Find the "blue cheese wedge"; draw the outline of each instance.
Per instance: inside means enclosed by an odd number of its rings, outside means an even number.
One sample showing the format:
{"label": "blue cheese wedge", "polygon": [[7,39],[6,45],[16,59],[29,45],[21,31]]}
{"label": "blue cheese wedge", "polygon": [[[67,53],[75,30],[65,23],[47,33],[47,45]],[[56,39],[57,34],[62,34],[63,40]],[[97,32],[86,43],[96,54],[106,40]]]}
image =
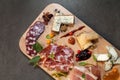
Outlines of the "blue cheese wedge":
{"label": "blue cheese wedge", "polygon": [[53,25],[52,30],[58,32],[60,31],[60,27],[61,23],[66,24],[73,24],[74,22],[74,16],[56,16],[54,17],[54,21]]}

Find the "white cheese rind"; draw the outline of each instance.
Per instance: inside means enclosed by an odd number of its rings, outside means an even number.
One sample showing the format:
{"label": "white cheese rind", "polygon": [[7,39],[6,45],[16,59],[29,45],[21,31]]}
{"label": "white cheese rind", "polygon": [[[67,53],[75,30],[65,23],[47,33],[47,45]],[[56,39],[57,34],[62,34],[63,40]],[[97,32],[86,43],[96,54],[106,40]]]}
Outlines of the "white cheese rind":
{"label": "white cheese rind", "polygon": [[114,62],[112,63],[114,64],[120,64],[120,57]]}
{"label": "white cheese rind", "polygon": [[106,46],[107,50],[108,50],[109,54],[113,55],[112,56],[111,60],[115,61],[116,59],[117,61],[118,55],[118,54],[115,49],[114,47],[110,46]]}
{"label": "white cheese rind", "polygon": [[113,66],[113,64],[111,60],[107,60],[109,61],[105,62],[105,68],[104,66],[105,71],[106,71],[110,70]]}
{"label": "white cheese rind", "polygon": [[94,55],[98,62],[99,61],[107,61],[110,57],[110,55],[106,53],[107,54],[94,54]]}

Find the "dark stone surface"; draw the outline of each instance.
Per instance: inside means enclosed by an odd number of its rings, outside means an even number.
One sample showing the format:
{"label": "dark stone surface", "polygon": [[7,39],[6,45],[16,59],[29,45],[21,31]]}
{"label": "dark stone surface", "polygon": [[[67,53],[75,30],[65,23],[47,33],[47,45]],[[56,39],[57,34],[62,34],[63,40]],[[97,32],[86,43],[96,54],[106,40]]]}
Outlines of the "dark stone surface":
{"label": "dark stone surface", "polygon": [[0,0],[0,80],[53,80],[49,75],[39,68],[34,69],[32,66],[28,64],[28,59],[22,53],[19,49],[19,45],[18,45],[20,37],[21,37],[24,32],[28,27],[47,5],[54,2],[58,3],[62,5],[83,21],[97,32],[119,49],[120,49],[120,4],[120,0]]}

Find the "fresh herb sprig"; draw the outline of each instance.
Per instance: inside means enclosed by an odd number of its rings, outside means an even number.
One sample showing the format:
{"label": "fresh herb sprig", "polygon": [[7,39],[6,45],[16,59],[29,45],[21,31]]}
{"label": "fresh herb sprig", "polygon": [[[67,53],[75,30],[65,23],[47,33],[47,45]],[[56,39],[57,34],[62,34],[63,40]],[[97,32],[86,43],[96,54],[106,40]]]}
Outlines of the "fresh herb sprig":
{"label": "fresh herb sprig", "polygon": [[82,66],[88,65],[88,63],[84,62],[80,62],[79,65]]}
{"label": "fresh herb sprig", "polygon": [[86,77],[86,76],[83,72],[82,77],[84,80]]}
{"label": "fresh herb sprig", "polygon": [[92,65],[94,65],[86,62],[80,62],[79,65],[81,66]]}
{"label": "fresh herb sprig", "polygon": [[56,55],[52,52],[48,57],[52,59],[53,61],[55,57],[55,56]]}
{"label": "fresh herb sprig", "polygon": [[93,59],[96,63],[97,62],[97,58],[93,55]]}
{"label": "fresh herb sprig", "polygon": [[51,39],[50,35],[49,34],[47,35],[46,36],[47,39]]}
{"label": "fresh herb sprig", "polygon": [[37,42],[33,45],[33,49],[36,50],[37,53],[43,50],[43,48],[41,44]]}
{"label": "fresh herb sprig", "polygon": [[34,64],[33,65],[35,68],[37,66],[40,59],[40,56],[36,56],[34,57],[30,60],[29,61],[30,64]]}
{"label": "fresh herb sprig", "polygon": [[56,72],[52,74],[52,76],[59,77],[57,78],[64,76],[65,77],[69,74],[66,72]]}

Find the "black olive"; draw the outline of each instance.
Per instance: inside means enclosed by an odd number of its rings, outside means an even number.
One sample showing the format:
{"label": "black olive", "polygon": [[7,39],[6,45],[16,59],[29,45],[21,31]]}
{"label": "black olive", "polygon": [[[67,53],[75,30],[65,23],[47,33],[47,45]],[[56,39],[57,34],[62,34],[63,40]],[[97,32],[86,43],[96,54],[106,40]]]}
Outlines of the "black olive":
{"label": "black olive", "polygon": [[80,54],[76,54],[76,58],[80,58]]}

